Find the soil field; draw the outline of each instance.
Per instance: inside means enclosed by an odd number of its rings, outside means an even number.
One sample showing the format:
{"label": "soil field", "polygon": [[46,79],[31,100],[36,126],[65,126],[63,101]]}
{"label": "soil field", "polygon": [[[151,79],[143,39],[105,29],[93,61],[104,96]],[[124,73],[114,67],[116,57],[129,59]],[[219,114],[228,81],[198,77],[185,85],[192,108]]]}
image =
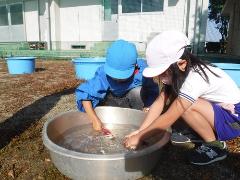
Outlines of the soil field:
{"label": "soil field", "polygon": [[[0,179],[19,179],[23,180],[34,179],[44,179],[55,180],[68,179],[57,170],[51,161],[49,154],[43,145],[41,133],[45,121],[56,116],[60,113],[76,109],[74,90],[82,81],[75,79],[74,68],[70,61],[48,61],[36,60],[36,73],[25,75],[9,75],[7,69],[5,60],[0,60]],[[229,148],[229,154],[228,158],[220,162],[206,166],[201,167],[192,165],[187,162],[185,156],[189,149],[174,146],[169,143],[162,149],[162,157],[155,168],[150,175],[141,178],[142,180],[159,179],[202,179],[206,180],[233,179],[240,179],[240,138],[235,139],[227,142]]]}

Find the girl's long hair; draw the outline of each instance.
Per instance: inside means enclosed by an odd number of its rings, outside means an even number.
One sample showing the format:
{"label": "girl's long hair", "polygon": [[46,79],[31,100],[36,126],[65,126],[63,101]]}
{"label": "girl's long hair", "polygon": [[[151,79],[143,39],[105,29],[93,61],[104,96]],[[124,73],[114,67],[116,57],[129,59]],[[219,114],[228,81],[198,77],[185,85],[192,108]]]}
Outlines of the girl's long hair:
{"label": "girl's long hair", "polygon": [[188,50],[185,48],[184,52],[180,59],[183,59],[187,61],[187,65],[186,66],[185,71],[181,71],[178,66],[177,63],[177,62],[171,65],[169,68],[172,74],[172,85],[165,85],[165,92],[169,95],[176,97],[178,94],[181,87],[189,73],[190,70],[192,69],[196,72],[208,83],[209,83],[209,79],[205,71],[207,70],[209,71],[216,76],[219,77],[217,74],[212,71],[211,70],[207,65],[213,66],[215,66],[207,62],[202,61],[202,60],[195,56]]}

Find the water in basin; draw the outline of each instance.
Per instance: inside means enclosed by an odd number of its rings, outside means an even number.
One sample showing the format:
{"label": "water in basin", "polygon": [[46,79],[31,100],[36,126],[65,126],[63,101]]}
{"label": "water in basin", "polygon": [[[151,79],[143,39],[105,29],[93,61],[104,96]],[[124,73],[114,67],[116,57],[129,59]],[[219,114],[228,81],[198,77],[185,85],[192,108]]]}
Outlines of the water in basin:
{"label": "water in basin", "polygon": [[[64,148],[78,152],[92,154],[108,154],[125,153],[131,151],[124,147],[122,143],[125,136],[131,132],[132,132],[138,129],[138,127],[130,124],[105,124],[105,128],[106,126],[111,131],[115,138],[111,139],[109,137],[105,136],[100,132],[94,131],[91,124],[86,124],[88,125],[83,125],[72,128],[63,133],[60,137],[57,138],[56,143],[60,146],[64,147]],[[151,143],[147,142],[144,142],[138,150],[139,150],[154,143],[154,141],[151,141]],[[156,142],[158,138],[157,138],[155,142]]]}

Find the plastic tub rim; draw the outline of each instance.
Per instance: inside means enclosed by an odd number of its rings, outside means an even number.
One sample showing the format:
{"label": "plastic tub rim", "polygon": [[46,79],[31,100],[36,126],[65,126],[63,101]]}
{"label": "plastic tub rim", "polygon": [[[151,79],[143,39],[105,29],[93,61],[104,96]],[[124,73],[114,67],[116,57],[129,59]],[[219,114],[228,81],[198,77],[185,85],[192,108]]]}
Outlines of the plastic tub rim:
{"label": "plastic tub rim", "polygon": [[214,65],[218,67],[219,68],[226,70],[240,70],[240,64],[234,63],[211,63]]}
{"label": "plastic tub rim", "polygon": [[8,60],[34,60],[37,58],[35,57],[21,56],[18,57],[16,56],[12,57],[5,58]]}
{"label": "plastic tub rim", "polygon": [[76,58],[72,59],[72,62],[75,63],[105,63],[106,62],[106,58],[104,57],[99,57],[97,58]]}

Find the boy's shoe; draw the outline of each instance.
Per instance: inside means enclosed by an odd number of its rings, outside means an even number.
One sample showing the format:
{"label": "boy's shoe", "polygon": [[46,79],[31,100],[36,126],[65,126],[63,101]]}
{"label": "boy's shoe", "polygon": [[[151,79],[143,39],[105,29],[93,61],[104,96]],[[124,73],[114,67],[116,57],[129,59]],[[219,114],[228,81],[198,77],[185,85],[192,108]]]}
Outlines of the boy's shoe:
{"label": "boy's shoe", "polygon": [[224,142],[222,142],[224,146],[224,148],[222,149],[215,146],[212,146],[208,144],[203,144],[197,148],[190,154],[189,159],[190,163],[197,165],[205,165],[218,161],[225,159],[227,156],[226,143]]}
{"label": "boy's shoe", "polygon": [[171,136],[171,143],[175,145],[180,145],[188,143],[202,143],[203,141],[196,133],[188,131],[184,131],[182,132],[173,132]]}

